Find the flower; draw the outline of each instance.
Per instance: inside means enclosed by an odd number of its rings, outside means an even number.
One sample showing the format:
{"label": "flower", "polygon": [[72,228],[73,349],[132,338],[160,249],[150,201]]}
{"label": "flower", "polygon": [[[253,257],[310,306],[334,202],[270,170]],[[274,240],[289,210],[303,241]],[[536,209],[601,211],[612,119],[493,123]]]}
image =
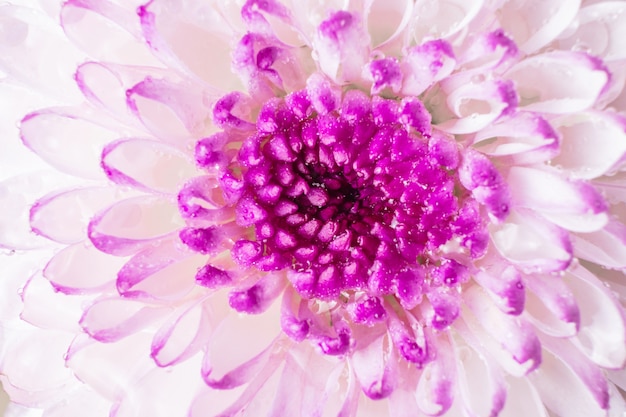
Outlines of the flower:
{"label": "flower", "polygon": [[[63,3],[42,1],[40,6],[9,4],[0,6],[2,89],[7,114],[22,113],[18,136],[44,164],[13,142],[7,144],[0,243],[4,249],[1,380],[11,399],[8,415],[81,416],[241,416],[245,415],[434,416],[617,416],[626,413],[626,342],[624,269],[626,265],[623,178],[626,142],[624,49],[619,40],[626,13],[626,2],[553,0],[544,2],[470,0],[338,2],[248,0],[244,2],[67,0]],[[25,172],[46,165],[45,171]]]}

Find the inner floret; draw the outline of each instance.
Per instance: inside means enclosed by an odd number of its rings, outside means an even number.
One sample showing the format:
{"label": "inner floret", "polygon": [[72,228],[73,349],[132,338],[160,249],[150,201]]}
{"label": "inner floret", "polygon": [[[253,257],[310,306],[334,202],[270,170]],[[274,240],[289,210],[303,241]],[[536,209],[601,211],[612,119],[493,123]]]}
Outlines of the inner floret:
{"label": "inner floret", "polygon": [[348,91],[339,104],[318,103],[305,90],[265,103],[258,116],[256,133],[244,140],[238,156],[243,186],[241,196],[236,204],[236,221],[241,226],[250,228],[250,235],[235,242],[232,255],[240,265],[266,271],[288,269],[288,278],[302,297],[335,301],[345,291],[362,290],[373,296],[395,295],[402,305],[411,308],[431,286],[452,286],[460,283],[461,275],[455,270],[463,267],[449,253],[475,258],[482,255],[486,244],[486,234],[477,203],[459,181],[457,171],[461,159],[455,140],[431,129],[429,112],[417,98],[405,98],[400,101],[368,96],[357,90]]}

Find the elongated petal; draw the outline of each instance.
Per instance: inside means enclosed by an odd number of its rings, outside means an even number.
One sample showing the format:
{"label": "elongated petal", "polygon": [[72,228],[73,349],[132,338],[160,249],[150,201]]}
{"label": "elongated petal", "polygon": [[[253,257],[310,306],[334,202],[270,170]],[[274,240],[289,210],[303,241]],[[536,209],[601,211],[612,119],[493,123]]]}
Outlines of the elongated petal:
{"label": "elongated petal", "polygon": [[512,194],[513,204],[520,207],[529,208],[539,212],[554,223],[570,230],[587,232],[597,230],[604,226],[608,220],[607,212],[608,206],[599,192],[592,186],[585,182],[567,180],[552,172],[539,170],[527,167],[512,167],[507,178]]}
{"label": "elongated petal", "polygon": [[136,139],[129,139],[113,142],[104,149],[101,163],[105,172],[110,179],[119,184],[126,184],[136,187],[175,195],[181,184],[200,173],[195,169],[191,157],[175,148],[156,141]]}
{"label": "elongated petal", "polygon": [[[117,271],[123,264],[124,258],[111,258],[88,243],[81,242],[68,246],[59,252],[49,261],[44,270],[44,275],[57,290],[67,293],[97,292],[107,288],[111,288],[114,283]],[[91,273],[84,273],[87,269]]]}
{"label": "elongated petal", "polygon": [[149,325],[166,314],[168,309],[152,306],[148,306],[143,302],[115,297],[106,297],[96,301],[86,309],[80,320],[81,327],[91,336],[95,339],[107,343],[114,342],[135,332]]}
{"label": "elongated petal", "polygon": [[584,384],[568,366],[558,357],[550,353],[544,351],[544,360],[542,366],[532,375],[529,378],[541,397],[545,405],[552,411],[561,415],[575,415],[581,413],[586,416],[594,417],[597,416],[605,416],[606,412],[594,400],[592,395]]}
{"label": "elongated petal", "polygon": [[[485,330],[489,331],[494,339],[498,341],[501,349],[515,362],[525,369],[525,373],[529,373],[541,365],[541,346],[532,326],[524,318],[507,315],[499,311],[482,289],[475,287],[467,291],[465,298],[466,303]],[[493,351],[496,355],[499,352]]]}
{"label": "elongated petal", "polygon": [[562,145],[560,154],[553,159],[553,163],[571,171],[577,178],[589,179],[596,178],[609,172],[614,165],[623,158],[626,152],[626,120],[620,116],[608,113],[590,112],[582,114],[570,115],[558,119],[553,122],[562,137]]}
{"label": "elongated petal", "polygon": [[576,338],[583,351],[594,363],[607,368],[622,368],[626,362],[626,321],[623,308],[610,291],[603,285],[601,281],[581,265],[576,265],[564,278],[578,300],[581,313],[581,323],[580,330]]}
{"label": "elongated petal", "polygon": [[150,242],[157,240],[176,231],[181,225],[175,205],[167,198],[141,196],[117,202],[99,214],[90,221],[88,230],[90,239],[96,247],[106,253],[118,255],[130,255]]}
{"label": "elongated petal", "polygon": [[586,51],[609,62],[622,60],[626,58],[626,54],[617,39],[624,39],[625,17],[624,13],[626,6],[621,2],[613,1],[590,4],[581,8],[576,18],[575,30],[559,38],[559,45],[565,49],[579,50]]}
{"label": "elongated petal", "polygon": [[580,0],[552,0],[543,2],[528,2],[520,4],[514,3],[508,3],[503,6],[499,18],[503,26],[512,28],[512,35],[515,41],[525,53],[531,53],[548,44],[567,28],[576,15],[581,2]]}
{"label": "elongated petal", "polygon": [[492,235],[493,242],[500,253],[507,259],[517,265],[541,271],[563,270],[571,263],[573,250],[569,235],[562,229],[538,217],[525,213],[513,212],[504,223],[493,230]]}
{"label": "elongated petal", "polygon": [[[565,52],[560,52],[545,53],[531,57],[517,64],[506,73],[506,77],[516,83],[518,93],[520,97],[520,105],[524,110],[560,114],[584,110],[592,107],[609,81],[609,75],[608,71],[599,60],[583,53]],[[546,88],[538,89],[537,85],[546,86]]]}
{"label": "elongated petal", "polygon": [[30,224],[33,231],[37,234],[61,243],[75,243],[83,240],[85,231],[90,219],[94,214],[115,201],[119,196],[120,191],[113,188],[97,187],[93,188],[82,188],[63,192],[45,197],[39,200],[30,209]]}
{"label": "elongated petal", "polygon": [[47,162],[56,168],[67,173],[90,179],[101,179],[104,174],[99,166],[100,153],[105,144],[116,138],[115,132],[89,120],[82,118],[76,112],[59,109],[48,109],[29,114],[22,119],[20,132],[23,142],[32,150]]}

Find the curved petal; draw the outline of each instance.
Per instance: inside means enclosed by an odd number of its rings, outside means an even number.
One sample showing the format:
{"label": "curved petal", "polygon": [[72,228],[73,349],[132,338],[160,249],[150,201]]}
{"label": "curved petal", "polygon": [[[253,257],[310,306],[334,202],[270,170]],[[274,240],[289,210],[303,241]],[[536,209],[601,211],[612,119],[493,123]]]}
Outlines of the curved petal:
{"label": "curved petal", "polygon": [[[235,387],[250,381],[268,362],[274,342],[281,331],[279,323],[280,308],[279,303],[275,303],[262,315],[242,315],[232,311],[216,328],[207,348],[202,369],[202,375],[209,386],[216,388],[227,389]],[[240,337],[245,334],[247,340],[254,340],[256,343],[247,343]]]}
{"label": "curved petal", "polygon": [[233,29],[226,23],[217,3],[211,3],[195,2],[175,4],[157,0],[150,3],[140,9],[142,31],[154,54],[172,67],[181,69],[189,76],[199,78],[216,88],[223,89],[227,91],[237,90],[241,88],[236,77],[230,71],[230,49],[229,40],[234,36]]}
{"label": "curved petal", "polygon": [[168,309],[156,306],[146,305],[146,302],[112,296],[114,297],[102,297],[86,308],[80,320],[81,327],[93,338],[101,342],[108,343],[115,342],[149,325],[156,320],[164,316],[168,311]]}
{"label": "curved petal", "polygon": [[78,66],[74,76],[76,83],[87,100],[98,108],[102,108],[129,127],[131,126],[138,131],[129,131],[137,135],[145,134],[144,129],[139,120],[136,119],[127,105],[126,91],[149,76],[156,78],[164,78],[172,74],[163,68],[139,66],[123,65],[107,62],[89,61]]}
{"label": "curved petal", "polygon": [[[193,359],[173,367],[165,369],[153,367],[151,371],[141,378],[135,381],[131,387],[123,393],[120,400],[115,406],[111,416],[118,417],[150,416],[157,417],[188,417],[188,411],[185,406],[180,408],[180,404],[190,404],[198,391],[203,385],[197,370],[200,364],[200,357],[198,356]],[[167,398],[167,401],[151,401],[147,398]]]}
{"label": "curved petal", "polygon": [[514,315],[519,315],[524,311],[525,295],[524,283],[520,274],[514,267],[510,266],[499,272],[498,269],[482,271],[473,275],[475,281],[485,289],[494,302],[503,313]]}
{"label": "curved petal", "polygon": [[167,240],[148,245],[146,249],[138,253],[125,263],[118,273],[116,283],[117,289],[121,296],[162,300],[175,300],[190,292],[195,286],[195,275],[199,269],[205,262],[202,256],[195,255],[184,249],[182,245],[177,240]]}
{"label": "curved petal", "polygon": [[190,156],[171,146],[157,141],[138,139],[125,139],[109,144],[103,151],[101,165],[109,178],[118,184],[129,185],[174,195],[183,183],[191,178],[201,173],[194,167],[194,161]]}
{"label": "curved petal", "polygon": [[559,155],[552,159],[552,163],[569,171],[576,177],[586,179],[592,179],[608,173],[615,165],[623,159],[626,153],[626,119],[622,116],[605,112],[588,112],[570,115],[551,121],[562,137],[562,144]]}
{"label": "curved petal", "polygon": [[506,381],[508,385],[506,404],[498,417],[517,417],[522,416],[545,417],[549,417],[548,413],[536,389],[530,384],[526,378],[520,378],[508,377]]}
{"label": "curved petal", "polygon": [[574,247],[576,256],[609,268],[622,268],[626,267],[626,226],[612,219],[604,229],[589,233],[581,233],[574,236]]}
{"label": "curved petal", "polygon": [[575,231],[586,232],[598,230],[605,226],[608,221],[608,206],[601,194],[592,186],[582,181],[570,180],[563,178],[555,172],[527,167],[516,166],[510,169],[507,181],[511,191],[513,203],[518,207],[528,208],[540,213],[552,222],[564,228]]}
{"label": "curved petal", "polygon": [[[465,292],[464,299],[469,309],[485,331],[488,331],[497,344],[488,347],[491,354],[498,359],[506,370],[515,374],[520,370],[527,374],[538,368],[541,363],[541,345],[533,327],[523,318],[504,314],[498,309],[480,287],[472,287]],[[470,321],[465,320],[473,331],[476,325],[470,325]],[[470,315],[469,311],[463,312]],[[509,366],[514,363],[514,367]]]}
{"label": "curved petal", "polygon": [[484,0],[444,0],[435,3],[427,0],[420,0],[416,2],[413,15],[414,19],[411,23],[414,39],[419,43],[425,39],[430,38],[450,38],[455,34],[465,29],[468,25],[480,11],[484,4]]}
{"label": "curved petal", "polygon": [[[456,134],[474,133],[486,127],[502,116],[512,113],[518,105],[518,97],[513,84],[508,80],[491,80],[480,82],[467,82],[451,78],[449,83],[443,82],[441,87],[449,91],[446,101],[448,106],[457,117],[437,124],[438,128],[446,132]],[[460,85],[455,85],[458,81]]]}
{"label": "curved petal", "polygon": [[477,133],[474,139],[474,146],[483,153],[493,156],[510,159],[515,164],[530,164],[545,161],[557,156],[561,150],[559,135],[545,119],[538,115],[530,112],[518,112],[510,117],[505,118],[497,123],[489,125]]}
{"label": "curved petal", "polygon": [[[378,400],[389,396],[394,389],[397,383],[397,373],[398,359],[395,350],[387,333],[383,332],[373,337],[364,334],[360,335],[355,335],[355,339],[362,345],[357,345],[350,358],[355,373],[361,385],[363,392],[370,398]],[[368,328],[367,333],[373,333],[372,329]]]}
{"label": "curved petal", "polygon": [[626,53],[620,40],[626,38],[626,5],[619,1],[607,1],[589,5],[580,9],[574,26],[576,30],[568,31],[559,38],[558,43],[561,48],[588,52],[603,59],[607,62],[622,60],[626,58]]}
{"label": "curved petal", "polygon": [[402,84],[402,93],[406,96],[418,96],[436,82],[441,80],[448,76],[454,70],[456,62],[451,44],[443,40],[432,40],[423,43],[409,50],[405,55],[401,63],[401,67],[403,75]]}
{"label": "curved petal", "polygon": [[151,355],[158,366],[163,367],[175,365],[197,353],[205,344],[212,332],[212,323],[218,319],[210,314],[210,309],[204,307],[204,303],[194,303],[185,310],[175,312],[171,320],[167,322],[156,332],[152,341],[151,350]]}
{"label": "curved petal", "polygon": [[535,388],[541,397],[544,404],[552,411],[558,415],[582,415],[592,417],[597,417],[606,416],[606,411],[599,406],[585,385],[567,365],[563,361],[560,357],[545,351],[543,355],[544,359],[541,367],[528,377]]}
{"label": "curved petal", "polygon": [[314,48],[320,67],[325,74],[340,84],[348,82],[358,82],[361,78],[362,70],[368,60],[370,40],[369,34],[365,30],[359,14],[342,11],[337,11],[319,25],[318,32],[314,42]]}
{"label": "curved petal", "polygon": [[452,405],[455,391],[456,367],[455,360],[451,345],[444,334],[431,338],[435,349],[437,353],[436,359],[426,365],[419,379],[415,393],[417,403],[419,410],[428,415],[435,416],[444,414]]}
{"label": "curved petal", "polygon": [[126,94],[128,107],[137,118],[157,137],[165,141],[177,143],[182,146],[191,140],[190,136],[202,136],[206,128],[205,124],[210,112],[209,102],[213,101],[203,89],[189,81],[175,82],[165,79],[157,79],[149,76],[128,90]]}
{"label": "curved petal", "polygon": [[80,242],[65,248],[52,257],[43,271],[45,277],[51,282],[55,289],[67,294],[97,292],[113,287],[117,272],[124,263],[124,259],[113,257],[84,242]]}
{"label": "curved petal", "polygon": [[[267,417],[322,415],[338,415],[329,410],[334,404],[327,405],[334,390],[338,388],[337,363],[328,356],[320,355],[310,346],[300,345],[290,351],[289,355],[285,358],[286,362],[271,410]],[[295,386],[299,387],[298,391],[294,391]],[[315,372],[310,371],[315,368]]]}
{"label": "curved petal", "polygon": [[65,109],[45,109],[30,114],[24,117],[21,122],[20,135],[25,145],[47,162],[59,170],[68,174],[89,179],[103,179],[103,173],[99,163],[102,147],[116,138],[117,133],[97,123],[82,117],[79,112]]}
{"label": "curved petal", "polygon": [[[460,396],[466,409],[470,415],[478,417],[489,417],[498,415],[504,406],[507,395],[506,385],[503,373],[500,367],[491,360],[486,359],[472,347],[467,346],[459,343],[455,343],[456,347],[455,352],[457,360],[458,377],[457,378]],[[476,384],[475,381],[481,381],[481,384]]]}
{"label": "curved petal", "polygon": [[556,337],[570,337],[575,336],[579,329],[580,325],[580,311],[574,295],[562,278],[560,276],[528,274],[525,278],[526,285],[530,291],[528,294],[526,310],[530,321],[540,330],[549,335]]}
{"label": "curved petal", "polygon": [[581,326],[576,339],[581,350],[595,363],[603,367],[616,369],[623,367],[626,362],[626,319],[622,305],[617,301],[611,292],[601,281],[585,268],[578,264],[565,274],[564,279],[578,301],[581,314]]}
{"label": "curved petal", "polygon": [[406,29],[412,17],[413,2],[406,0],[395,0],[391,1],[379,0],[374,0],[370,2],[368,10],[366,11],[368,32],[372,38],[372,46],[377,49],[386,49],[385,47],[396,40]]}
{"label": "curved petal", "polygon": [[[130,64],[141,65],[158,65],[158,63],[150,53],[140,38],[140,29],[133,15],[132,11],[110,1],[86,0],[69,0],[63,4],[60,16],[62,25],[66,33],[73,41],[92,57],[100,61],[116,61],[122,58]],[[106,32],[106,37],[98,35]]]}
{"label": "curved petal", "polygon": [[560,358],[567,367],[569,367],[584,384],[593,397],[598,406],[603,409],[607,409],[609,405],[609,386],[604,373],[597,365],[592,362],[568,340],[559,338],[545,337],[541,339],[543,348]]}
{"label": "curved petal", "polygon": [[79,242],[84,239],[87,226],[92,216],[98,211],[113,203],[123,191],[110,187],[94,187],[75,189],[53,194],[38,200],[33,204],[30,210],[30,224],[33,231],[37,234],[60,243],[70,244]]}
{"label": "curved petal", "polygon": [[506,221],[492,229],[492,240],[499,252],[512,263],[526,269],[542,272],[563,270],[569,265],[573,257],[573,250],[569,234],[562,229],[532,214],[513,211]]}
{"label": "curved petal", "polygon": [[520,99],[520,107],[525,110],[557,114],[562,114],[585,110],[592,107],[607,85],[610,78],[609,72],[598,59],[583,53],[556,51],[533,56],[522,61],[514,66],[505,74],[506,78],[515,82]]}
{"label": "curved petal", "polygon": [[531,53],[548,44],[567,28],[577,14],[581,0],[548,0],[550,1],[507,2],[499,11],[499,18],[501,25],[509,31],[515,41],[524,52]]}
{"label": "curved petal", "polygon": [[78,321],[82,313],[82,309],[87,297],[81,297],[74,294],[71,297],[64,293],[59,291],[39,273],[31,277],[21,291],[21,296],[23,304],[20,316],[21,319],[38,327],[38,328],[60,330],[75,333],[81,329],[78,326]]}
{"label": "curved petal", "polygon": [[117,202],[93,218],[89,224],[88,233],[91,242],[101,251],[119,256],[134,254],[138,249],[167,236],[178,230],[184,226],[182,219],[180,219],[176,205],[169,199],[156,196],[138,196]]}

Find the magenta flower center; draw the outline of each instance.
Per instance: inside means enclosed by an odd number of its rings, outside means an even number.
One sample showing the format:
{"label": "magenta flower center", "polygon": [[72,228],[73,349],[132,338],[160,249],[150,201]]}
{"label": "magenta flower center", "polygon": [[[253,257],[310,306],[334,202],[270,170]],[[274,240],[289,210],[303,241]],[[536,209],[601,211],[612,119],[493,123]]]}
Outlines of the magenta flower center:
{"label": "magenta flower center", "polygon": [[414,305],[428,286],[452,286],[460,284],[466,274],[463,265],[444,254],[454,251],[476,257],[483,253],[486,233],[478,212],[478,206],[459,182],[457,171],[459,160],[457,145],[453,140],[432,134],[429,113],[415,97],[397,101],[368,96],[356,90],[347,93],[337,108],[323,101],[315,107],[304,90],[266,103],[259,114],[256,133],[245,140],[238,155],[242,177],[242,193],[236,204],[236,221],[241,226],[253,228],[253,236],[237,241],[233,249],[234,258],[243,267],[253,266],[266,271],[288,269],[288,277],[302,297],[329,300],[337,299],[343,291],[364,290],[372,296],[396,295],[404,305]]}

